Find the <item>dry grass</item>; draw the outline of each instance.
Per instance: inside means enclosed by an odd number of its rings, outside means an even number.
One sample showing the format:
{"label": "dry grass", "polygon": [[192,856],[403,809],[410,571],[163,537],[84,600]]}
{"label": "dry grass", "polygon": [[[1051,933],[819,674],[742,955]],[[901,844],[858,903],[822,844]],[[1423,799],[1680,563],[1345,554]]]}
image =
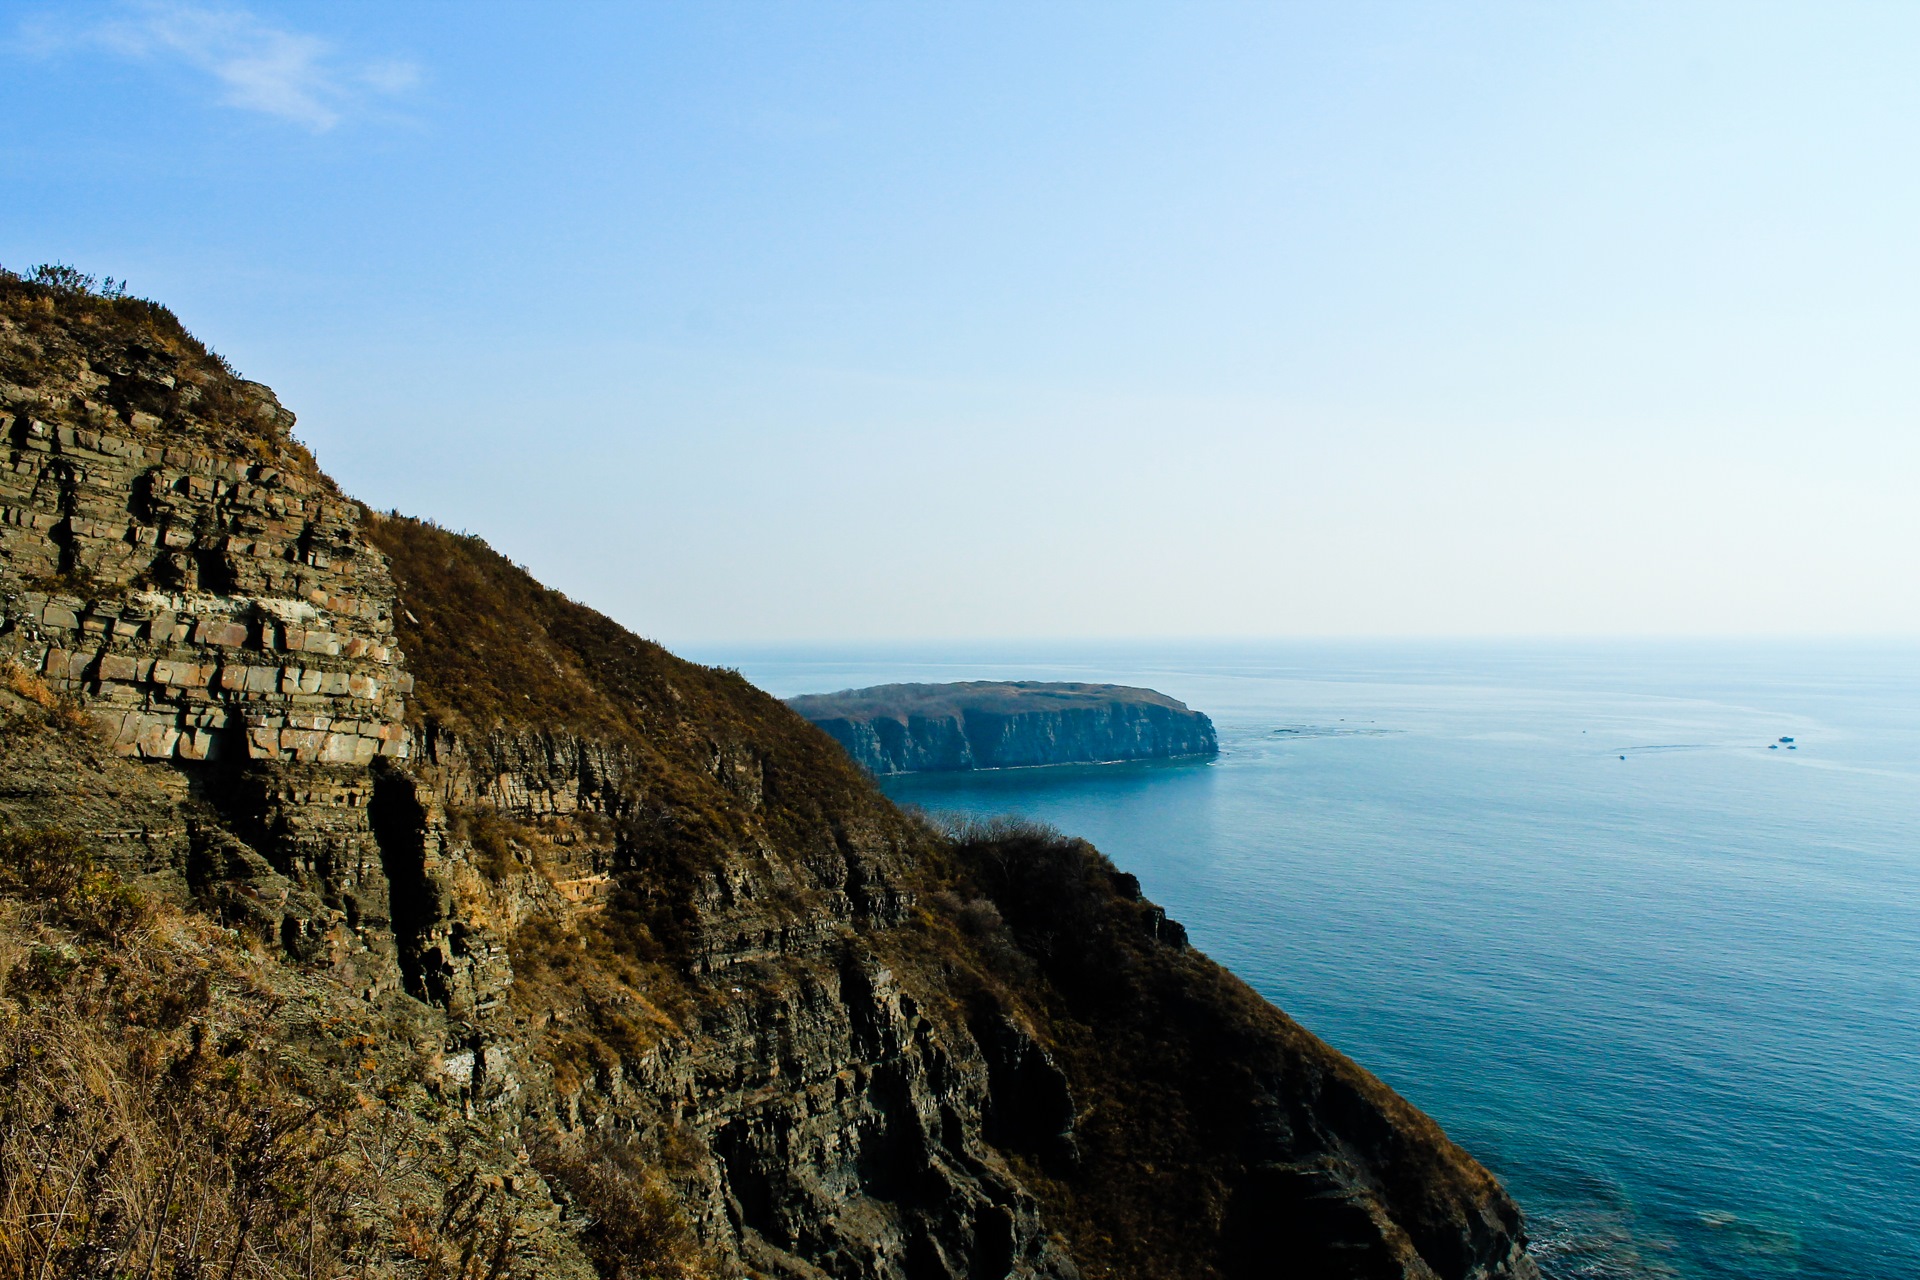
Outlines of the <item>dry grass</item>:
{"label": "dry grass", "polygon": [[4,697],[0,697],[0,733],[24,729],[29,731],[38,727],[37,722],[71,733],[95,733],[95,723],[85,712],[80,701],[70,696],[56,693],[38,674],[27,669],[11,657],[0,657],[0,691],[12,695],[26,705],[7,706]]}
{"label": "dry grass", "polygon": [[[119,1277],[159,1280],[315,1280],[343,1276],[413,1276],[435,1280],[501,1280],[514,1274],[513,1217],[494,1189],[427,1169],[410,1119],[374,1100],[380,1084],[370,1048],[351,1043],[348,1068],[333,1071],[286,1040],[273,965],[203,918],[143,900],[111,874],[95,868],[74,841],[55,832],[0,832],[0,1280]],[[396,1162],[409,1158],[436,1194],[395,1196]]]}
{"label": "dry grass", "polygon": [[700,1249],[680,1210],[678,1200],[662,1173],[660,1152],[645,1150],[634,1136],[589,1138],[576,1134],[556,1137],[537,1151],[536,1160],[545,1175],[589,1213],[581,1234],[589,1256],[605,1280],[692,1280],[713,1274],[713,1263]]}
{"label": "dry grass", "polygon": [[53,710],[59,703],[58,697],[43,680],[11,659],[0,662],[0,685],[44,710]]}
{"label": "dry grass", "polygon": [[416,680],[409,718],[470,739],[500,730],[544,734],[571,731],[624,750],[633,772],[616,804],[645,797],[645,807],[620,816],[647,828],[636,836],[661,855],[710,863],[764,836],[802,858],[815,849],[835,857],[833,824],[859,818],[907,836],[910,829],[831,739],[733,671],[687,663],[593,610],[547,588],[480,540],[397,514],[368,521],[366,536],[391,559],[398,600],[396,631]]}

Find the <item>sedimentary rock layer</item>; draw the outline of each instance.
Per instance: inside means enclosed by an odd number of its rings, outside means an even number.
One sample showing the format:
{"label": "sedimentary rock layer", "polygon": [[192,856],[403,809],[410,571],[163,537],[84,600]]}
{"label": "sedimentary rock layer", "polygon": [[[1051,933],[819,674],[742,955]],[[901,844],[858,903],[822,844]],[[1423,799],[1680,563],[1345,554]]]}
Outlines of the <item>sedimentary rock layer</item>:
{"label": "sedimentary rock layer", "polygon": [[1210,718],[1157,691],[1106,684],[984,681],[947,684],[898,684],[788,699],[790,706],[835,739],[859,764],[874,774],[1006,768],[1215,755],[1219,747]]}

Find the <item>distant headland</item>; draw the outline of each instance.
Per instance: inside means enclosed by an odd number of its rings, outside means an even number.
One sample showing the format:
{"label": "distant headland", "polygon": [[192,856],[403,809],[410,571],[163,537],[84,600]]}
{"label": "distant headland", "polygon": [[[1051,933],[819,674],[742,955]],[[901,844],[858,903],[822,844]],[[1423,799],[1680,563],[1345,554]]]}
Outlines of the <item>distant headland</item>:
{"label": "distant headland", "polygon": [[832,736],[863,767],[875,775],[1210,756],[1218,753],[1217,738],[1210,718],[1155,690],[1108,684],[976,681],[944,684],[895,684],[787,699],[789,706]]}

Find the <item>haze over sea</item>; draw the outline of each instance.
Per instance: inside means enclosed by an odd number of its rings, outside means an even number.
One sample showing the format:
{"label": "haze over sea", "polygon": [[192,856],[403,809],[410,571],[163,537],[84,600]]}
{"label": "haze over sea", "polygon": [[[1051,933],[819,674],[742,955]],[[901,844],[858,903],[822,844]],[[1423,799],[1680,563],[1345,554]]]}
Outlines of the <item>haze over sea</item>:
{"label": "haze over sea", "polygon": [[1549,1277],[1920,1277],[1920,652],[1909,646],[1700,644],[1252,644],[704,651],[690,656],[734,666],[778,696],[900,681],[1011,678],[1112,681],[1158,688],[1213,716],[1222,747],[1218,760],[897,778],[883,784],[894,799],[936,810],[1030,815],[1095,842],[1189,929],[1193,942],[1419,1105],[1503,1178],[1529,1213],[1536,1250]]}

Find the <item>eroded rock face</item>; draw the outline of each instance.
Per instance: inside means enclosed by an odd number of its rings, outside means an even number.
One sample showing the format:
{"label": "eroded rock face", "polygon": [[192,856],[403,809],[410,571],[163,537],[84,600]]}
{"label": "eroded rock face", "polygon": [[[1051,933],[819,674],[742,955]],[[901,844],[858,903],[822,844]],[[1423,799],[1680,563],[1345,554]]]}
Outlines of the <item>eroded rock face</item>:
{"label": "eroded rock face", "polygon": [[[0,815],[83,830],[152,883],[171,886],[370,1008],[404,1008],[431,1031],[420,1067],[435,1097],[456,1101],[460,1141],[481,1144],[502,1194],[540,1198],[521,1274],[582,1274],[589,1254],[605,1274],[662,1237],[620,1223],[662,1185],[713,1275],[876,1280],[1103,1275],[1529,1276],[1516,1212],[1495,1183],[1403,1103],[1256,999],[1240,1000],[1133,882],[1072,851],[1067,881],[1024,894],[1004,850],[960,851],[890,807],[823,736],[735,675],[687,665],[536,584],[474,540],[369,514],[337,492],[288,435],[292,416],[189,349],[59,318],[57,300],[0,328],[0,655],[99,727],[15,751],[0,741]],[[876,754],[879,763],[948,756],[997,765],[1212,750],[1211,726],[1168,699],[980,712]],[[1237,1027],[1224,1082],[1208,1086],[1216,1127],[1161,1131],[1107,1078],[1120,1046],[1182,1040],[1223,1017]],[[1194,1217],[1154,1226],[1156,1189],[1116,1199],[1111,1185],[1145,1168],[1198,1190]],[[1147,1057],[1121,1071],[1158,1081],[1155,1108],[1198,1110],[1185,1061]],[[1095,994],[1126,990],[1137,1007],[1115,1009],[1082,993],[1072,957],[1097,956]]]}
{"label": "eroded rock face", "polygon": [[365,512],[339,493],[290,435],[293,418],[264,387],[239,381],[209,358],[154,335],[20,321],[18,311],[0,327],[0,359],[10,375],[0,388],[0,651],[59,693],[79,700],[115,754],[183,765],[191,794],[213,800],[243,840],[180,820],[188,835],[170,854],[174,869],[298,955],[355,964],[366,986],[395,986],[385,871],[366,817],[373,759],[403,759],[411,747],[403,713],[411,679],[393,637],[392,588],[382,557],[359,535]]}
{"label": "eroded rock face", "polygon": [[976,1044],[929,1020],[878,959],[849,944],[831,967],[821,958],[787,966],[786,983],[744,989],[706,1024],[693,1051],[668,1053],[644,1083],[675,1102],[676,1120],[700,1136],[717,1157],[708,1191],[712,1225],[756,1271],[803,1276],[815,1269],[837,1276],[1077,1276],[1077,1269],[1044,1224],[1038,1202],[983,1136],[981,1118],[990,1096],[990,1079]]}
{"label": "eroded rock face", "polygon": [[892,685],[789,699],[789,705],[834,738],[863,768],[876,775],[1212,756],[1219,750],[1214,729],[1208,717],[1157,691],[1110,685],[1024,681]]}
{"label": "eroded rock face", "polygon": [[8,450],[0,484],[0,553],[9,587],[5,624],[19,658],[37,667],[57,691],[83,693],[122,753],[156,759],[204,760],[230,754],[250,759],[365,765],[378,755],[404,756],[403,701],[411,682],[392,640],[391,587],[377,556],[356,536],[362,509],[319,481],[264,463],[248,464],[207,452],[44,421],[25,410],[0,415]]}
{"label": "eroded rock face", "polygon": [[[867,939],[907,918],[912,894],[892,883],[896,853],[878,833],[851,831],[832,857],[792,861],[773,849],[748,849],[684,884],[687,935],[680,942],[694,1001],[671,1034],[599,1071],[561,1076],[510,1022],[512,969],[487,955],[527,919],[577,926],[606,910],[606,897],[647,874],[646,772],[635,755],[565,733],[488,735],[471,743],[442,729],[423,737],[421,754],[387,786],[404,786],[424,839],[437,917],[416,928],[423,993],[475,1027],[460,1068],[496,1052],[495,1079],[532,1077],[538,1083],[484,1100],[567,1134],[627,1129],[672,1131],[692,1153],[679,1185],[688,1217],[725,1267],[789,1277],[1078,1276],[1069,1254],[987,1130],[997,1082],[1001,1114],[1018,1114],[1017,1085],[1048,1078],[1046,1051],[1010,1021],[997,1029],[996,1053],[1016,1066],[1003,1075],[964,1025],[931,1019]],[[473,856],[444,834],[445,812],[478,803],[567,838],[565,861],[502,891],[466,873]],[[719,747],[708,758],[713,778],[752,806],[765,785],[744,753]],[[593,1019],[591,993],[541,1006],[550,1034]],[[1053,1097],[1065,1099],[1065,1083],[1052,1071]]]}

